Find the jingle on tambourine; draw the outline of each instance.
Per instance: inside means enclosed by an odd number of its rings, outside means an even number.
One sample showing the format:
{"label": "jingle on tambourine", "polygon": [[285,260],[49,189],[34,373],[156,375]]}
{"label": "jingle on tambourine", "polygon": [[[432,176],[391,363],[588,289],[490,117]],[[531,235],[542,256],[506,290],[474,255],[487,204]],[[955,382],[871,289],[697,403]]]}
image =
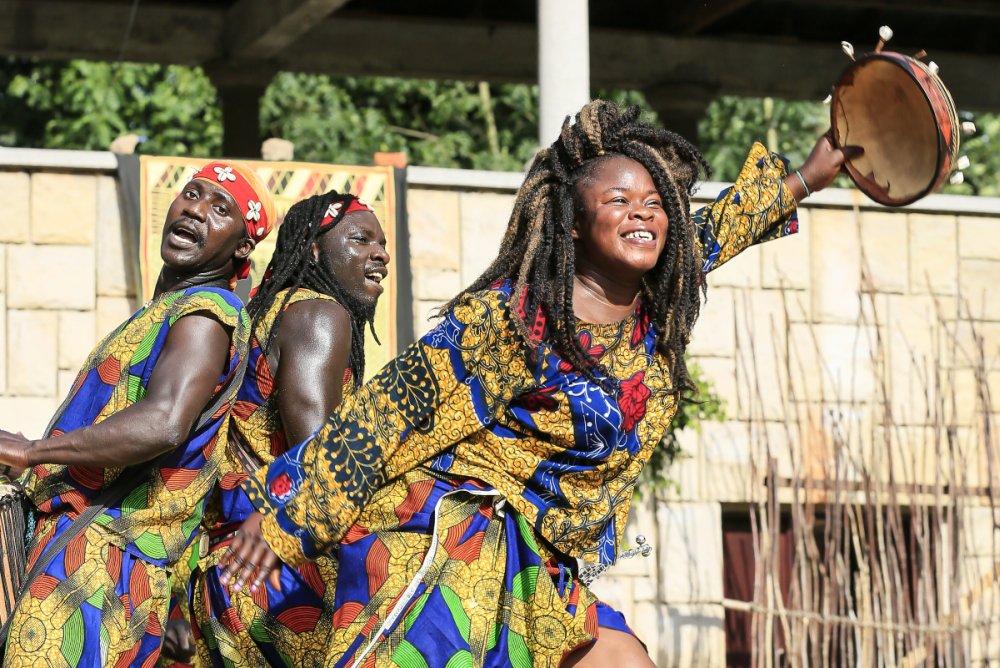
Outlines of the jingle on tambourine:
{"label": "jingle on tambourine", "polygon": [[858,188],[874,201],[891,206],[902,206],[913,202],[937,190],[957,165],[961,127],[952,97],[934,69],[915,58],[898,53],[879,50],[857,57],[844,71],[833,91],[830,110],[833,139],[837,146],[861,146],[865,153],[846,161],[845,169]]}

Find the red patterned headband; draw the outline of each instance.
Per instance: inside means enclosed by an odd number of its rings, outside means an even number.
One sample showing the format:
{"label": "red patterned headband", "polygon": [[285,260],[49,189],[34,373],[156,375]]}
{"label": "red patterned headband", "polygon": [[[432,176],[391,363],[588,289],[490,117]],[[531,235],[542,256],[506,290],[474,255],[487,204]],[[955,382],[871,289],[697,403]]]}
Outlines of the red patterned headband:
{"label": "red patterned headband", "polygon": [[[265,238],[274,226],[276,217],[273,198],[269,190],[252,169],[245,165],[234,162],[217,161],[209,163],[196,173],[193,178],[208,181],[221,187],[233,197],[242,214],[249,238],[258,243]],[[236,267],[238,279],[246,278],[250,272],[250,260],[242,260]]]}
{"label": "red patterned headband", "polygon": [[374,212],[373,208],[363,200],[353,195],[343,195],[342,199],[332,202],[327,209],[320,224],[320,230],[325,231],[326,229],[335,225],[345,216],[354,212],[361,211]]}

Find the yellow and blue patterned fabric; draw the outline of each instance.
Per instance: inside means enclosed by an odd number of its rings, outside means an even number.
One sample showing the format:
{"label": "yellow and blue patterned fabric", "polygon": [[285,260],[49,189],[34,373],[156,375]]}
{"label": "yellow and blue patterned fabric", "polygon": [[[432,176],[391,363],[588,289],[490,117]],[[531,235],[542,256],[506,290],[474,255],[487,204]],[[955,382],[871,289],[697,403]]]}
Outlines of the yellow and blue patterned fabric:
{"label": "yellow and blue patterned fabric", "polygon": [[[298,569],[283,569],[280,591],[267,586],[252,594],[247,588],[235,593],[219,582],[220,573],[218,565],[231,541],[231,534],[255,509],[240,486],[248,475],[230,449],[218,487],[211,500],[204,524],[209,535],[218,538],[210,553],[200,559],[192,583],[191,595],[198,665],[255,666],[310,666],[309,657],[323,652],[331,631],[331,609],[337,562],[327,558],[304,564]],[[318,299],[335,301],[332,297],[301,287],[289,296],[290,289],[279,292],[267,312],[257,318],[251,339],[247,370],[231,414],[231,430],[238,433],[244,445],[258,462],[268,464],[288,449],[278,405],[277,371],[260,346],[268,340],[280,311],[300,302]],[[342,397],[348,397],[355,386],[349,368],[343,378]]]}
{"label": "yellow and blue patterned fabric", "polygon": [[[228,290],[199,287],[166,293],[151,301],[100,342],[84,364],[68,396],[45,435],[54,436],[97,423],[141,400],[171,328],[180,318],[194,314],[217,319],[229,333],[231,344],[225,369],[221,371],[211,405],[225,392],[219,408],[182,444],[151,467],[147,479],[118,503],[113,504],[60,552],[33,583],[15,609],[4,666],[67,665],[150,665],[156,659],[168,610],[168,568],[184,554],[198,528],[206,496],[218,477],[230,405],[238,388],[226,382],[238,372],[247,351],[247,317],[239,298]],[[81,466],[40,465],[33,468],[26,481],[26,491],[41,513],[29,555],[29,567],[87,505],[118,477],[122,469]]]}
{"label": "yellow and blue patterned fabric", "polygon": [[[348,665],[360,658],[397,663],[386,647],[405,647],[407,661],[465,660],[468,651],[485,665],[506,665],[525,655],[538,665],[556,665],[565,653],[595,635],[602,619],[597,601],[572,573],[569,557],[614,563],[638,475],[677,409],[666,362],[655,349],[656,333],[640,304],[630,318],[612,324],[577,323],[577,336],[606,373],[598,384],[575,372],[543,338],[537,347],[526,345],[512,319],[525,317],[511,301],[511,284],[498,282],[493,288],[469,295],[432,330],[386,366],[342,406],[312,438],[283,455],[244,484],[252,500],[266,515],[262,527],[267,541],[287,564],[298,565],[339,548],[339,568],[334,619],[352,629],[330,648],[327,665]],[[715,269],[750,245],[796,231],[795,201],[782,182],[788,170],[783,160],[755,144],[736,183],[694,216],[705,269]],[[389,494],[397,505],[408,495],[416,474],[444,481],[433,486],[442,502],[441,484],[462,487],[455,513],[469,513],[483,494],[503,503],[502,527],[484,508],[427,562],[421,562],[430,545],[440,546],[450,522],[439,505],[420,504],[410,525],[402,522],[399,510],[379,509],[373,498]],[[495,593],[487,598],[497,625],[478,637],[488,645],[472,647],[466,620],[479,616],[474,588]],[[446,592],[443,565],[460,560],[479,569],[455,597]],[[384,550],[346,556],[358,539],[392,537],[388,572]],[[523,631],[544,619],[550,633],[527,645]],[[428,624],[440,628],[434,649],[418,639]],[[520,616],[509,617],[511,596],[521,599]],[[504,555],[485,550],[504,543]]]}
{"label": "yellow and blue patterned fabric", "polygon": [[702,250],[703,272],[710,272],[750,246],[796,233],[798,229],[798,219],[794,209],[796,204],[790,191],[783,186],[783,179],[789,172],[788,162],[781,156],[768,152],[762,144],[754,143],[734,185],[721,192],[714,203],[695,212],[692,217]]}

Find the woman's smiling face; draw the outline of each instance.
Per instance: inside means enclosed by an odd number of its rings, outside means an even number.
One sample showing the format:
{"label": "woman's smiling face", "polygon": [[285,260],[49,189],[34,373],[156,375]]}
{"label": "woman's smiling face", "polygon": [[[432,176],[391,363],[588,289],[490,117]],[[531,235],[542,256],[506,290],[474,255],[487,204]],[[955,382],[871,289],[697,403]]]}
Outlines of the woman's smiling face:
{"label": "woman's smiling face", "polygon": [[624,156],[614,155],[599,160],[588,175],[583,177],[576,185],[577,214],[573,231],[578,265],[585,264],[605,275],[640,279],[655,267],[665,243],[669,223],[661,198],[649,173],[640,163]]}

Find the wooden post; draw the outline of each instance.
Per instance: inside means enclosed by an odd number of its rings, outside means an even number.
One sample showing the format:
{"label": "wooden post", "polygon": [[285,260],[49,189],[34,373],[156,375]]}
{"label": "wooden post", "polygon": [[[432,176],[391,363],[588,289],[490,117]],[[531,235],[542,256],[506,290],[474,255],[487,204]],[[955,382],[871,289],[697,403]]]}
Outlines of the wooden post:
{"label": "wooden post", "polygon": [[657,114],[662,125],[667,129],[679,134],[689,141],[696,143],[698,139],[698,124],[704,116],[708,106],[717,94],[717,86],[699,83],[665,82],[664,83],[644,89],[646,100]]}
{"label": "wooden post", "polygon": [[259,84],[242,84],[222,84],[217,86],[222,109],[223,123],[223,154],[228,157],[260,158],[261,139],[260,126],[260,100],[267,86]]}

